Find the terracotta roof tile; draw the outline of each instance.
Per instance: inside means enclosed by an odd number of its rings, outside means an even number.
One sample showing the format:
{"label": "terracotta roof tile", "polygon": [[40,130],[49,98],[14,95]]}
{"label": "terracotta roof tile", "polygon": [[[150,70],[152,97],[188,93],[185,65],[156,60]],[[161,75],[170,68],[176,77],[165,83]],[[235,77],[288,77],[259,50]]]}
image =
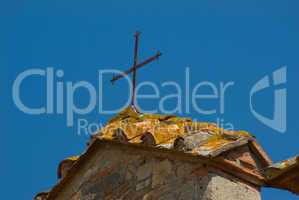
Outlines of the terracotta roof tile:
{"label": "terracotta roof tile", "polygon": [[274,164],[268,167],[264,170],[264,175],[266,178],[269,186],[288,190],[299,195],[299,157],[298,155],[296,156],[291,158]]}
{"label": "terracotta roof tile", "polygon": [[[98,137],[103,140],[120,140],[124,142],[137,144],[144,143],[144,135],[151,135],[153,147],[154,146],[161,148],[171,148],[188,153],[206,156],[215,156],[222,152],[238,146],[254,139],[255,138],[245,131],[230,131],[219,128],[216,124],[203,122],[194,122],[188,118],[182,118],[171,115],[143,114],[139,113],[132,107],[128,107],[114,118],[98,133]],[[178,144],[178,140],[182,142]],[[181,144],[181,148],[177,146]]]}

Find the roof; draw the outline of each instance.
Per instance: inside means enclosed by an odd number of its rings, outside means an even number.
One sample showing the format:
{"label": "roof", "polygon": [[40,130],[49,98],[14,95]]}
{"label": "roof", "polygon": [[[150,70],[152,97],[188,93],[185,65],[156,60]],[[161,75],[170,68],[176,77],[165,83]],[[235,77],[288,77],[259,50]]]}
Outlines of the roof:
{"label": "roof", "polygon": [[220,128],[215,123],[199,122],[195,122],[188,118],[182,118],[171,115],[145,114],[140,114],[132,107],[128,107],[123,111],[111,120],[108,123],[96,136],[103,140],[119,140],[125,143],[129,143],[150,145],[156,148],[162,148],[173,149],[190,154],[210,157],[214,157],[225,151],[247,143],[254,140],[254,137],[246,131],[231,131]]}
{"label": "roof", "polygon": [[270,166],[265,169],[264,173],[268,180],[273,180],[289,171],[294,168],[298,166],[299,166],[299,156],[297,156],[290,158],[291,159],[281,161]]}
{"label": "roof", "polygon": [[57,170],[57,177],[60,178],[62,177],[62,168],[63,164],[68,163],[72,163],[76,162],[79,158],[81,156],[72,156],[70,157],[69,157],[60,162],[60,163]]}
{"label": "roof", "polygon": [[[89,143],[88,149],[79,157],[71,157],[63,160],[61,164],[70,161],[74,163],[69,172],[50,191],[47,199],[52,199],[71,178],[93,153],[103,146],[108,145],[120,148],[124,147],[129,148],[137,148],[151,153],[156,152],[164,153],[169,156],[174,155],[184,155],[197,161],[208,163],[215,167],[227,172],[253,180],[252,183],[261,186],[267,186],[285,189],[294,192],[298,194],[298,186],[293,184],[299,176],[290,176],[294,169],[298,169],[298,157],[272,165],[272,161],[257,142],[254,136],[245,131],[237,131],[225,130],[212,123],[192,121],[190,118],[183,118],[172,115],[146,114],[140,113],[133,107],[128,107],[113,118],[98,133],[94,135]],[[253,171],[246,169],[229,162],[221,156],[222,153],[227,152],[243,145],[247,145],[250,149],[260,160],[264,170],[260,171],[257,169]],[[286,184],[286,180],[281,178],[286,176],[290,184]]]}
{"label": "roof", "polygon": [[50,192],[41,192],[37,194],[36,195],[33,199],[36,200],[42,200],[47,199],[47,197],[49,193]]}
{"label": "roof", "polygon": [[299,182],[299,157],[298,155],[296,156],[291,158],[287,160],[284,160],[280,162],[274,164],[268,167],[264,170],[264,174],[267,179],[270,186],[290,190],[290,191],[299,195],[299,186],[298,188]]}

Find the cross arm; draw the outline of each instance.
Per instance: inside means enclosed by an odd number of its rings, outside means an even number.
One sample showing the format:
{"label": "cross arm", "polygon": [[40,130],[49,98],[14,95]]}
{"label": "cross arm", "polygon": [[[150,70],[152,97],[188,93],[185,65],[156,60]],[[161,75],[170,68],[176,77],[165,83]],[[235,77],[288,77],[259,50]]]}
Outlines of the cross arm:
{"label": "cross arm", "polygon": [[156,55],[155,55],[140,63],[135,66],[132,67],[126,71],[121,74],[115,76],[111,79],[111,83],[113,83],[118,80],[133,72],[133,71],[138,69],[155,60],[159,58],[162,54],[163,53],[157,52]]}

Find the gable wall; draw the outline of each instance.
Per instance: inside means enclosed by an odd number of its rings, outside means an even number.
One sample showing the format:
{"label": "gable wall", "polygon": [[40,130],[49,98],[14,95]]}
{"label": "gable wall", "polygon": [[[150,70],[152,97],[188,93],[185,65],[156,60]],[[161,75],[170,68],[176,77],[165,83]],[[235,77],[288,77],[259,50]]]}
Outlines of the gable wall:
{"label": "gable wall", "polygon": [[260,194],[258,189],[243,183],[216,170],[204,164],[188,162],[163,156],[152,155],[151,153],[128,148],[119,148],[106,144],[91,156],[73,177],[68,185],[66,185],[58,195],[56,199],[61,200],[69,199],[74,200],[99,200],[104,199],[108,200],[124,199],[130,199],[157,200],[155,199],[168,200],[179,199],[186,200],[190,199],[215,200],[240,200],[260,200]]}

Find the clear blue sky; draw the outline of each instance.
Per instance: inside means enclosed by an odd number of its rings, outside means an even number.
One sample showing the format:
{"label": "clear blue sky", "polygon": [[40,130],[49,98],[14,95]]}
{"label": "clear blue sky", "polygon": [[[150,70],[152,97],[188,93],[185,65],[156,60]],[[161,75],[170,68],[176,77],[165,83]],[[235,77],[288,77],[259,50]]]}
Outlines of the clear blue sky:
{"label": "clear blue sky", "polygon": [[[49,188],[57,182],[56,171],[59,162],[67,156],[79,154],[84,150],[88,136],[76,134],[76,127],[66,127],[66,115],[28,115],[20,111],[15,105],[12,98],[12,85],[18,74],[30,68],[42,68],[52,67],[64,70],[64,77],[58,80],[65,82],[85,80],[97,86],[97,70],[112,68],[124,70],[132,63],[133,39],[132,35],[135,30],[142,30],[140,58],[146,58],[160,49],[164,54],[159,61],[139,71],[138,81],[147,80],[160,84],[167,80],[177,81],[183,87],[185,67],[189,66],[191,73],[191,85],[207,80],[214,83],[234,81],[235,85],[226,95],[225,114],[221,115],[202,116],[193,110],[190,114],[181,114],[205,121],[214,121],[218,116],[234,124],[235,128],[249,131],[254,134],[275,162],[299,154],[298,138],[299,122],[298,118],[299,38],[299,2],[295,0],[275,1],[202,1],[196,0],[184,1],[100,1],[54,0],[50,1],[30,0],[15,0],[5,1],[1,0],[0,7],[0,87],[1,138],[0,143],[1,161],[0,170],[2,199],[32,199],[35,193]],[[287,83],[288,95],[287,132],[283,134],[275,131],[261,123],[251,114],[248,103],[250,89],[259,79],[282,66],[288,66]],[[37,77],[24,82],[22,86],[21,98],[29,106],[45,105],[45,80]],[[111,107],[118,105],[126,99],[126,83],[121,81],[112,87],[107,79],[104,86],[104,106]],[[255,98],[256,109],[271,116],[273,104],[273,87]],[[290,200],[298,197],[284,191],[263,189],[263,199],[268,200]],[[104,122],[112,116],[99,113],[96,110],[88,114],[74,117],[87,119],[91,122]],[[83,106],[88,103],[88,94],[85,90],[76,92],[75,104]],[[146,100],[140,104],[143,108],[150,108],[157,105],[157,101]],[[212,101],[203,105],[209,107],[217,107],[217,102]],[[161,87],[162,96],[170,92]]]}

